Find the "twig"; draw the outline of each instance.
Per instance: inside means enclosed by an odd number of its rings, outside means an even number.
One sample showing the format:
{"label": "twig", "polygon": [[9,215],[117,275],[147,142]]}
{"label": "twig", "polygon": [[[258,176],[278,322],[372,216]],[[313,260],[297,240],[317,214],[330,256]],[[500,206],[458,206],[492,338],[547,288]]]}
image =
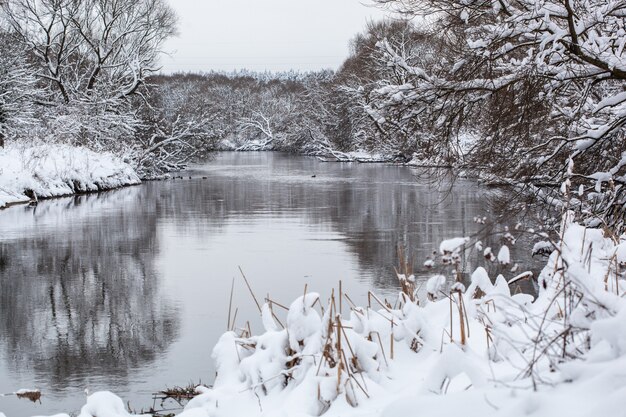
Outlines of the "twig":
{"label": "twig", "polygon": [[248,288],[250,293],[253,298],[258,310],[260,314],[262,310],[260,305],[253,291],[252,290],[250,285],[241,267],[242,266],[238,266],[239,270]]}
{"label": "twig", "polygon": [[227,331],[229,331],[231,327],[231,318],[232,304],[234,289],[235,278],[233,276],[231,287],[230,297],[229,304],[228,316],[227,323]]}

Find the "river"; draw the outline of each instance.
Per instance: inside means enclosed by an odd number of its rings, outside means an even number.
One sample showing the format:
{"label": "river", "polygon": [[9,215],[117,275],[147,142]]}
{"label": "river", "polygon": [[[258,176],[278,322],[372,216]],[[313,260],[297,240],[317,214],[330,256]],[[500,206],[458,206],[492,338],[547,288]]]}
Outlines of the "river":
{"label": "river", "polygon": [[[402,245],[415,263],[419,281],[433,274],[421,266],[442,239],[473,234],[483,227],[474,221],[474,217],[500,218],[489,199],[499,192],[484,188],[469,180],[460,180],[452,184],[431,182],[432,172],[406,167],[373,164],[323,163],[315,159],[274,153],[221,153],[214,159],[181,174],[185,179],[151,182],[110,192],[43,201],[35,209],[19,206],[0,212],[0,394],[23,388],[38,388],[44,393],[40,403],[35,404],[9,396],[0,398],[0,409],[9,417],[20,417],[78,411],[85,401],[85,390],[92,392],[105,389],[117,393],[138,412],[153,405],[151,394],[161,389],[201,381],[209,384],[215,375],[210,350],[219,336],[226,330],[231,284],[235,282],[233,313],[237,307],[237,325],[250,321],[253,331],[260,330],[257,309],[238,270],[240,265],[259,299],[268,296],[285,304],[303,293],[304,285],[326,297],[341,279],[344,291],[363,304],[370,289],[391,300],[399,287],[392,267],[397,264],[397,247]],[[479,263],[479,256],[466,259],[468,271]],[[512,251],[514,260],[527,261],[526,255]]]}

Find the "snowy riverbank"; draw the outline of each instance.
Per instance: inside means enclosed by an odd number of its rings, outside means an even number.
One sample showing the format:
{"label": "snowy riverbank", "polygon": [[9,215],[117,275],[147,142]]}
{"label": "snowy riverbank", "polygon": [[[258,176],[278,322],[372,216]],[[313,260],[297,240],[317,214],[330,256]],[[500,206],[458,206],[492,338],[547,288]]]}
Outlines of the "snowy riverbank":
{"label": "snowy riverbank", "polygon": [[[625,415],[622,404],[626,388],[626,236],[612,236],[606,231],[582,227],[566,214],[558,239],[552,241],[538,233],[542,246],[554,249],[538,279],[539,292],[536,298],[518,292],[516,284],[528,274],[510,271],[506,276],[490,277],[482,267],[475,270],[467,287],[436,274],[422,288],[410,276],[398,275],[404,292],[388,304],[371,295],[371,306],[353,306],[348,295],[335,291],[326,297],[306,291],[286,310],[270,300],[262,306],[264,333],[254,336],[242,328],[225,333],[212,351],[218,373],[212,388],[198,387],[200,394],[185,407],[181,417],[281,416],[388,417],[420,415],[435,416],[555,416]],[[428,264],[453,272],[463,250],[478,250],[487,254],[508,252],[505,248],[486,248],[465,238],[456,238],[441,243],[439,256]],[[106,391],[90,395],[79,417],[129,417],[122,399]],[[532,230],[515,230],[502,236],[512,242],[516,233],[537,234]],[[486,262],[508,263],[508,256],[488,256]]]}
{"label": "snowy riverbank", "polygon": [[141,183],[140,178],[131,166],[108,152],[97,153],[84,148],[56,144],[24,145],[11,144],[0,150],[0,209],[12,204],[28,202],[35,198],[49,198],[86,192],[107,190]]}

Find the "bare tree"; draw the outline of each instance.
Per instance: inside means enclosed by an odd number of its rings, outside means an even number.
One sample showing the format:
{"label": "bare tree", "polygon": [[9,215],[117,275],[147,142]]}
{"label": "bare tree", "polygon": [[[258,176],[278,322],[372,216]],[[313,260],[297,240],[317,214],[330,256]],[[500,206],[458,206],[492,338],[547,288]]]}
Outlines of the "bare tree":
{"label": "bare tree", "polygon": [[[158,70],[158,58],[163,42],[175,33],[177,17],[165,0],[140,0],[131,2],[119,0],[6,0],[2,6],[2,16],[14,44],[19,46],[26,54],[26,60],[33,65],[23,69],[43,87],[35,102],[41,105],[38,116],[43,128],[35,134],[46,140],[67,142],[77,145],[84,145],[96,150],[108,150],[124,156],[139,157],[138,166],[145,166],[147,154],[156,157],[155,144],[144,141],[144,131],[152,132],[159,129],[163,132],[169,131],[167,126],[150,127],[141,116],[145,109],[153,110],[148,101],[146,83],[147,78]],[[170,151],[168,155],[177,160],[179,152],[186,153],[189,148],[184,141],[167,141]],[[154,166],[167,166],[162,160]],[[177,143],[182,149],[172,150]],[[157,147],[165,148],[165,143]]]}
{"label": "bare tree", "polygon": [[27,129],[31,128],[37,124],[33,102],[37,94],[36,81],[31,74],[23,53],[17,46],[12,43],[6,33],[0,32],[0,148],[4,146],[7,139],[25,136]]}
{"label": "bare tree", "polygon": [[18,39],[30,48],[40,68],[37,75],[50,83],[66,103],[75,100],[83,100],[93,96],[108,100],[120,99],[136,93],[147,77],[157,70],[157,59],[161,46],[166,39],[175,33],[176,17],[170,6],[163,0],[143,0],[128,2],[117,0],[8,0],[3,8],[10,24]]}

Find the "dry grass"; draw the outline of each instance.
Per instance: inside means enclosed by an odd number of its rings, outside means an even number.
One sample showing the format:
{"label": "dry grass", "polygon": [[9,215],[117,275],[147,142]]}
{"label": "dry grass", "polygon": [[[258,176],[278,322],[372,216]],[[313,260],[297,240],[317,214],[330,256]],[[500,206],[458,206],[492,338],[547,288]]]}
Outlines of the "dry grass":
{"label": "dry grass", "polygon": [[397,254],[399,262],[399,266],[394,268],[395,272],[400,284],[402,293],[404,293],[412,302],[416,302],[416,290],[417,290],[415,278],[413,271],[413,263],[405,253],[405,251],[403,247],[399,245],[397,250]]}
{"label": "dry grass", "polygon": [[201,383],[197,384],[191,383],[184,387],[176,386],[172,388],[167,388],[158,392],[153,394],[153,399],[164,400],[170,399],[174,400],[179,403],[189,400],[199,395],[197,388],[199,386],[206,386]]}
{"label": "dry grass", "polygon": [[20,391],[15,393],[16,396],[20,399],[25,399],[29,400],[34,403],[37,402],[41,403],[41,399],[42,393],[38,390],[26,390],[24,391]]}
{"label": "dry grass", "polygon": [[[369,317],[370,314],[376,314],[387,320],[391,329],[387,336],[374,331],[362,337],[379,345],[379,358],[386,367],[394,358],[394,328],[399,325],[392,315],[398,304],[410,303],[419,304],[418,293],[419,287],[413,272],[413,263],[403,248],[398,247],[398,263],[394,268],[401,290],[400,296],[394,305],[385,299],[381,299],[369,290],[367,295],[368,301],[366,308],[358,308],[345,290],[341,280],[337,288],[333,288],[326,304],[319,298],[311,307],[318,305],[321,317],[326,317],[325,326],[325,335],[319,355],[319,360],[315,364],[318,376],[333,376],[336,380],[336,395],[345,395],[346,401],[353,407],[358,406],[357,393],[362,393],[366,398],[370,397],[364,376],[366,372],[361,362],[358,352],[353,349],[353,343],[347,331],[352,328],[343,319],[345,313]],[[463,286],[458,282],[446,296],[450,300],[451,318],[457,316],[458,320],[450,324],[450,338],[465,346],[469,337],[469,324],[466,309],[463,300]],[[262,381],[247,389],[267,393],[265,383],[281,377],[283,386],[287,386],[296,378],[294,373],[302,363],[302,356],[287,346],[286,351],[287,360],[284,370],[280,374]],[[229,304],[228,327],[238,334],[237,347],[252,351],[258,347],[250,338],[253,334],[248,321],[242,328],[236,328],[235,319],[231,320],[232,300]],[[289,311],[288,307],[274,300],[268,294],[263,300],[269,307],[272,317],[285,329],[277,314],[279,308],[281,317]],[[248,279],[240,268],[241,275],[257,309],[261,311],[260,298],[255,295]],[[318,386],[319,415],[323,414],[330,406],[329,399],[324,397],[320,386]],[[411,351],[418,352],[424,344],[418,332],[410,344]],[[305,285],[303,295],[305,299],[309,285]],[[458,314],[452,314],[452,310],[458,310]],[[462,276],[457,272],[457,281]],[[233,290],[231,284],[231,300]]]}

